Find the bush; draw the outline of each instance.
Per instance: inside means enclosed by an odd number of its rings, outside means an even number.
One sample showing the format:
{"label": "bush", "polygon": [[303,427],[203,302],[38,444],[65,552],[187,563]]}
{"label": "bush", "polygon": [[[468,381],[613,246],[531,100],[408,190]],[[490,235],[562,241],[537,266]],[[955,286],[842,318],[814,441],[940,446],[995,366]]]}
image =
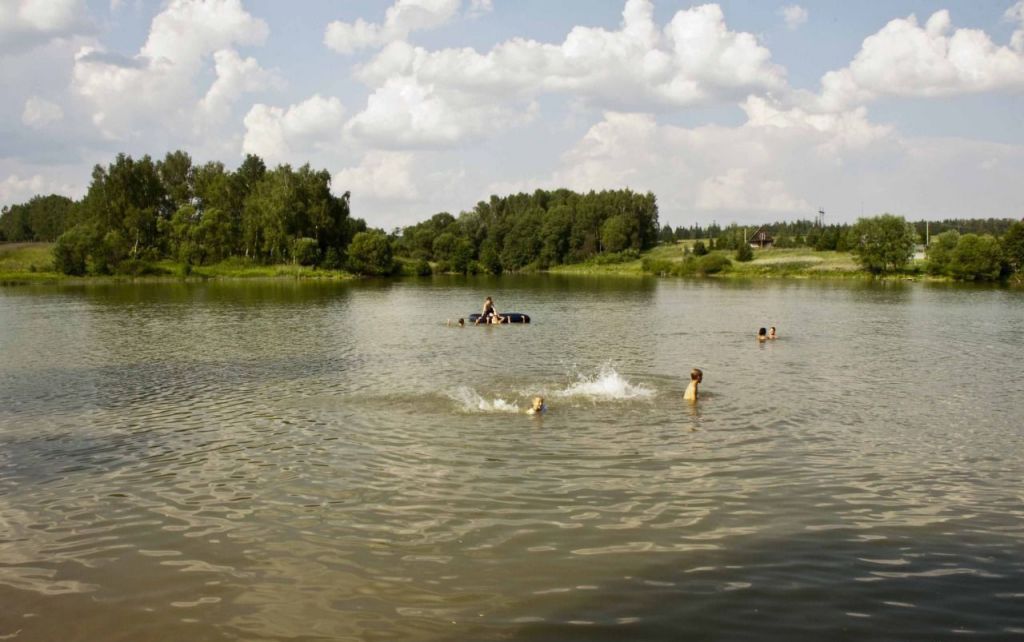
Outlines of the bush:
{"label": "bush", "polygon": [[413,263],[412,268],[415,275],[420,276],[430,276],[433,272],[430,263],[424,259],[419,259]]}
{"label": "bush", "polygon": [[321,264],[324,269],[337,270],[343,269],[344,261],[342,254],[336,247],[330,247],[327,251]]}
{"label": "bush", "polygon": [[936,275],[948,274],[949,264],[952,258],[952,254],[956,247],[960,238],[959,233],[955,230],[950,230],[937,235],[933,238],[927,250],[927,270],[929,274]]}
{"label": "bush", "polygon": [[740,243],[735,255],[736,260],[742,262],[747,262],[753,260],[754,254],[752,249],[749,244],[744,242],[745,243]]}
{"label": "bush", "polygon": [[307,266],[315,265],[318,261],[319,255],[319,247],[315,239],[307,237],[294,239],[292,246],[292,254],[294,261],[300,265]]}
{"label": "bush", "polygon": [[721,254],[710,254],[703,257],[697,261],[697,273],[703,275],[709,275],[718,273],[730,268],[732,264],[729,258]]}
{"label": "bush", "polygon": [[628,249],[618,252],[609,252],[596,255],[586,262],[595,265],[605,265],[618,264],[636,260],[641,257],[639,251],[634,249]]}
{"label": "bush", "polygon": [[708,254],[708,250],[703,241],[697,240],[693,247],[693,254],[697,256],[703,256]]}
{"label": "bush", "polygon": [[85,274],[91,241],[90,236],[82,226],[75,226],[67,231],[58,238],[53,248],[54,262],[55,268],[62,274],[80,276]]}
{"label": "bush", "polygon": [[961,237],[951,255],[949,265],[949,272],[955,278],[963,280],[995,280],[1000,277],[1003,265],[1003,254],[998,240],[989,235],[966,234]]}
{"label": "bush", "polygon": [[349,247],[349,269],[357,274],[378,276],[389,275],[394,272],[396,266],[392,252],[391,241],[385,233],[377,230],[373,230],[365,232],[360,232],[355,235]]}

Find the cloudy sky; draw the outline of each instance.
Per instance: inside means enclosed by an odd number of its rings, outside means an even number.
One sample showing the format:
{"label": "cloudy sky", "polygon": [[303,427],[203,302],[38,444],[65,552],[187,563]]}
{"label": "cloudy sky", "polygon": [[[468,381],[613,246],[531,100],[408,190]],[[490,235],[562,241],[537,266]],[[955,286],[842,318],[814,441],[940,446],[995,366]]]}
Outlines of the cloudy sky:
{"label": "cloudy sky", "polygon": [[137,156],[184,148],[196,162],[219,160],[234,169],[247,152],[258,154],[270,165],[308,163],[331,172],[336,193],[350,190],[355,214],[384,229],[418,222],[441,210],[456,214],[490,195],[559,187],[581,190],[628,187],[657,194],[663,224],[749,223],[807,217],[823,206],[830,222],[887,211],[915,218],[1024,217],[1024,0],[841,2],[730,0],[705,5],[669,0],[0,0],[0,204],[18,203],[37,193],[83,194],[93,164],[108,163],[121,151]]}

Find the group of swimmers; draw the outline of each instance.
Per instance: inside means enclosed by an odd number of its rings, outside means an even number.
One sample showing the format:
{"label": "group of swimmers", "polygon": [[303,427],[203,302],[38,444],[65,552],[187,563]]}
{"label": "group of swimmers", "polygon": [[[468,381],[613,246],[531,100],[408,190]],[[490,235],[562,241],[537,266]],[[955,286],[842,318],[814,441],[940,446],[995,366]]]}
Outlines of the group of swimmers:
{"label": "group of swimmers", "polygon": [[763,342],[767,340],[775,340],[777,337],[776,331],[776,327],[772,326],[769,331],[762,327],[758,329],[757,338],[759,342]]}
{"label": "group of swimmers", "polygon": [[[500,324],[504,319],[496,310],[492,297],[486,296],[481,313],[474,322],[474,325],[485,324]],[[698,368],[693,368],[690,374],[691,380],[683,395],[684,401],[697,402],[699,386],[702,382],[703,376],[702,370]],[[535,396],[531,402],[531,406],[526,412],[531,415],[540,415],[547,411],[547,407],[543,396]],[[757,333],[758,342],[777,339],[776,326],[771,326],[769,330],[762,326]],[[453,324],[449,318],[447,325],[461,327],[465,327],[465,318],[460,318]]]}

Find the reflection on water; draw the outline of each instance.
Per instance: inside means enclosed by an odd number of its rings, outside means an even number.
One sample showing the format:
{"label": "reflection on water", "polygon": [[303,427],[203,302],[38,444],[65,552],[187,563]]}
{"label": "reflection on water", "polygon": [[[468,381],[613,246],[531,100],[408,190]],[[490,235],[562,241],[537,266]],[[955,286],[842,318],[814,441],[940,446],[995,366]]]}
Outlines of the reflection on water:
{"label": "reflection on water", "polygon": [[[1016,290],[884,283],[670,281],[558,277],[446,278],[347,284],[280,281],[1,289],[0,301],[0,638],[27,640],[337,639],[341,640],[820,639],[842,629],[850,639],[941,639],[962,635],[1003,639],[1024,633],[1024,525],[1019,480],[1024,477],[1020,364],[1024,300]],[[476,311],[487,294],[504,310],[527,312],[535,322],[525,326],[450,328],[443,321]],[[706,373],[697,405],[680,399],[692,366]],[[523,413],[534,395],[546,396],[550,411],[540,419]],[[781,339],[758,345],[755,330],[777,325]]]}

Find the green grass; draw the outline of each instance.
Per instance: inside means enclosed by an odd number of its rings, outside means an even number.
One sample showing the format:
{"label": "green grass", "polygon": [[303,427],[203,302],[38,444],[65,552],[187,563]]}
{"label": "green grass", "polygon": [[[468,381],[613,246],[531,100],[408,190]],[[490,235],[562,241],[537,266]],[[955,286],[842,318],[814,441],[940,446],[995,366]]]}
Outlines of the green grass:
{"label": "green grass", "polygon": [[51,246],[49,243],[0,243],[0,284],[15,283],[51,282],[59,279],[63,276],[54,270]]}
{"label": "green grass", "polygon": [[54,270],[51,243],[0,243],[0,284],[40,283],[86,279],[91,281],[154,280],[178,279],[182,278],[203,279],[277,278],[286,277],[300,279],[350,279],[354,276],[344,271],[317,269],[312,267],[287,264],[265,265],[252,262],[242,258],[233,258],[211,265],[185,267],[183,263],[165,260],[144,264],[139,275],[113,275],[78,277],[67,276]]}

